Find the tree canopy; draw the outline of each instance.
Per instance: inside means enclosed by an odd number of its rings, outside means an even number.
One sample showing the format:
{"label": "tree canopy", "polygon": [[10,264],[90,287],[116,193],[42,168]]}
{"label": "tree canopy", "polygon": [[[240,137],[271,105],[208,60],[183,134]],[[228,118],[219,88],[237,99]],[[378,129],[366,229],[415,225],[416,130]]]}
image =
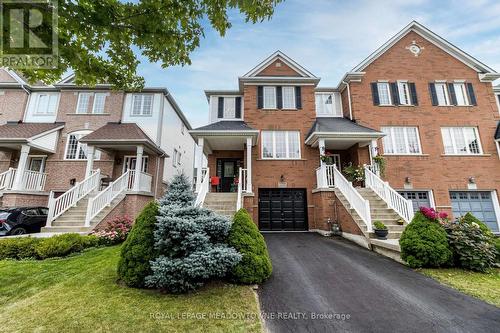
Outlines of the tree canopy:
{"label": "tree canopy", "polygon": [[106,82],[118,88],[141,88],[145,80],[136,74],[136,70],[139,63],[137,54],[141,54],[153,62],[159,62],[163,68],[175,65],[183,65],[190,64],[190,55],[200,44],[206,26],[210,24],[222,37],[231,26],[228,13],[232,10],[240,11],[247,22],[256,23],[272,17],[275,6],[283,0],[143,0],[136,1],[101,0],[58,0],[58,20],[59,66],[55,69],[16,69],[32,82],[40,81],[53,83],[69,70],[76,74],[76,83],[90,85]]}

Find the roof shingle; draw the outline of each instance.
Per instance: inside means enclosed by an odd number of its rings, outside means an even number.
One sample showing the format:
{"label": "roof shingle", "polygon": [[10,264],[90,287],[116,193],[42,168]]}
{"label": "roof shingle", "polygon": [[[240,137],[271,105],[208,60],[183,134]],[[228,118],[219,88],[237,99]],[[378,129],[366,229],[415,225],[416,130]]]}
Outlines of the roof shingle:
{"label": "roof shingle", "polygon": [[8,123],[0,126],[0,139],[28,139],[43,133],[54,129],[60,127],[64,125],[64,123]]}
{"label": "roof shingle", "polygon": [[256,129],[254,129],[249,126],[243,121],[220,121],[215,123],[214,123],[194,129],[194,131],[253,131]]}
{"label": "roof shingle", "polygon": [[316,118],[315,122],[309,131],[307,137],[309,137],[312,133],[317,132],[322,132],[345,133],[352,133],[375,134],[380,134],[380,132],[375,130],[358,124],[354,122],[344,118]]}
{"label": "roof shingle", "polygon": [[120,140],[128,140],[135,141],[140,140],[153,142],[142,130],[137,124],[133,123],[109,123],[96,130],[79,140],[83,142],[96,141],[109,140],[107,141]]}

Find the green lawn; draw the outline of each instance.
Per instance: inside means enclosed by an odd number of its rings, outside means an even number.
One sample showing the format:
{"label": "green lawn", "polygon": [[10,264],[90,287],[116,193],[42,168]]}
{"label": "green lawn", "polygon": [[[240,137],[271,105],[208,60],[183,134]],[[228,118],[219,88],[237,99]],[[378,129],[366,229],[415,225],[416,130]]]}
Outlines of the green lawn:
{"label": "green lawn", "polygon": [[481,299],[496,306],[500,307],[500,269],[495,269],[488,273],[478,273],[456,268],[450,268],[448,269],[421,269],[422,273],[435,279],[444,284],[457,289],[462,292]]}
{"label": "green lawn", "polygon": [[[0,261],[0,311],[2,319],[0,326],[2,332],[146,332],[164,331],[175,332],[261,332],[262,328],[258,315],[258,306],[254,293],[250,287],[219,283],[210,285],[193,294],[175,296],[163,294],[153,291],[132,289],[116,284],[116,266],[119,254],[119,247],[110,247],[91,250],[75,256],[63,259],[40,261]],[[216,319],[216,315],[227,317]],[[198,314],[198,320],[192,317]]]}

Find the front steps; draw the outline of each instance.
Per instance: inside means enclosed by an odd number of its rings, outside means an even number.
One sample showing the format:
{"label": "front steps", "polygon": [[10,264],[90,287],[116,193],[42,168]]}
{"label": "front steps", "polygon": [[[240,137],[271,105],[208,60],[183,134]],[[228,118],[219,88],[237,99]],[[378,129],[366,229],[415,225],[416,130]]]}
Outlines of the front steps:
{"label": "front steps", "polygon": [[78,201],[76,206],[69,209],[53,221],[51,227],[43,227],[41,230],[42,233],[50,232],[51,233],[90,233],[95,227],[100,222],[109,214],[114,207],[125,198],[125,194],[118,195],[111,203],[108,207],[104,208],[97,216],[93,218],[89,227],[85,227],[85,221],[87,210],[89,196],[94,196],[98,193],[90,194]]}
{"label": "front steps", "polygon": [[233,217],[236,211],[237,193],[229,193],[213,192],[209,192],[206,196],[203,205],[203,207],[211,210],[221,215],[231,218]]}

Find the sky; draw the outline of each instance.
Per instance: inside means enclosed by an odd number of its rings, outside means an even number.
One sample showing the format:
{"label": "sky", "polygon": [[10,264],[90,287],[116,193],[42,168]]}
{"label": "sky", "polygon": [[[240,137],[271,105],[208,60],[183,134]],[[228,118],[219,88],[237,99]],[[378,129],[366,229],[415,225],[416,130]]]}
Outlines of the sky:
{"label": "sky", "polygon": [[157,63],[151,63],[140,55],[139,75],[145,78],[146,86],[167,87],[194,128],[208,124],[208,104],[204,93],[204,89],[238,89],[237,79],[277,50],[283,52],[321,79],[319,86],[336,87],[341,77],[414,19],[495,70],[500,72],[500,0],[451,1],[437,0],[309,0],[286,0],[277,6],[271,20],[255,24],[245,23],[243,16],[238,11],[231,11],[229,16],[233,26],[222,38],[208,23],[205,27],[205,37],[198,48],[191,55],[192,65],[183,67],[177,66],[164,69]]}

